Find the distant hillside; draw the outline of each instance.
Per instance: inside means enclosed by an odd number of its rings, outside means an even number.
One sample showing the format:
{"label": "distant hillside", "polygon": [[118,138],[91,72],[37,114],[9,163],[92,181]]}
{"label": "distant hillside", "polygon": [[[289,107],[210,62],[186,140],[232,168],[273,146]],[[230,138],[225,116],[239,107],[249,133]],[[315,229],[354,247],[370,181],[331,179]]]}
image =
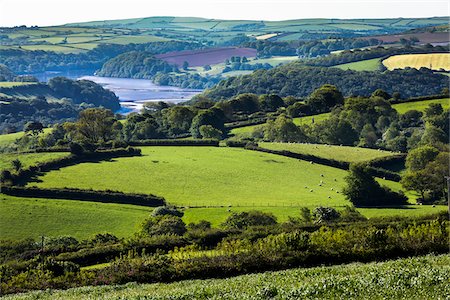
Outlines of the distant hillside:
{"label": "distant hillside", "polygon": [[242,93],[270,94],[275,93],[281,96],[291,96],[303,97],[308,95],[315,89],[325,84],[335,85],[346,96],[354,95],[367,96],[377,89],[381,88],[389,93],[400,92],[403,98],[440,93],[448,84],[448,77],[439,74],[435,74],[429,70],[400,70],[381,72],[361,72],[349,70],[341,70],[337,68],[307,67],[303,66],[299,63],[292,63],[287,65],[268,70],[259,70],[249,75],[229,78],[220,82],[214,87],[206,91],[204,95],[214,100],[226,99]]}
{"label": "distant hillside", "polygon": [[306,19],[275,21],[226,20],[186,17],[150,17],[146,18],[140,18],[117,20],[110,20],[67,24],[64,26],[87,26],[109,28],[119,28],[173,30],[208,31],[214,32],[223,31],[249,31],[263,33],[279,33],[309,31],[344,31],[381,32],[402,31],[416,28],[442,25],[448,23],[448,17],[416,18],[374,19]]}
{"label": "distant hillside", "polygon": [[15,76],[15,75],[9,68],[2,64],[0,64],[0,82],[3,81],[11,81]]}

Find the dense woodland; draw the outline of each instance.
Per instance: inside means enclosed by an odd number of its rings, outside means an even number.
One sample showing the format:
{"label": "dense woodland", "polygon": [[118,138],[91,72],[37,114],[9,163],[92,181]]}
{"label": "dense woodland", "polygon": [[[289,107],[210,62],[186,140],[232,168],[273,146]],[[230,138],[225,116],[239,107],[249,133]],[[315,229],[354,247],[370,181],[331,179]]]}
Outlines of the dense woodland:
{"label": "dense woodland", "polygon": [[315,89],[325,84],[331,84],[337,86],[344,96],[356,95],[361,96],[367,96],[377,89],[382,89],[390,93],[400,93],[401,98],[406,98],[424,95],[437,94],[448,85],[448,77],[433,72],[427,69],[418,70],[414,69],[397,70],[386,72],[362,72],[332,68],[312,67],[306,67],[296,62],[269,70],[259,70],[247,75],[225,79],[211,89],[205,91],[204,95],[214,100],[226,99],[241,93],[248,93],[265,94],[276,93],[281,96],[305,97]]}

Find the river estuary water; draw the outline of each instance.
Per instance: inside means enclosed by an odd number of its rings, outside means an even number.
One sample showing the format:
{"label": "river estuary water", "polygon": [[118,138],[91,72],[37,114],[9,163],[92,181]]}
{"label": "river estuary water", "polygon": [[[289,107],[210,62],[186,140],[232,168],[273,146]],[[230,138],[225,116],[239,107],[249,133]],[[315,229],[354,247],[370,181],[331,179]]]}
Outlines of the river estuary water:
{"label": "river estuary water", "polygon": [[188,89],[170,86],[162,86],[154,84],[151,80],[143,79],[116,78],[92,76],[77,72],[67,73],[58,73],[35,74],[31,74],[37,77],[41,81],[47,81],[51,78],[57,76],[64,76],[73,79],[84,79],[93,81],[114,92],[119,98],[121,104],[121,108],[118,113],[126,114],[132,112],[139,111],[145,102],[152,101],[161,101],[174,103],[178,103],[190,100],[194,96],[202,92],[202,90]]}

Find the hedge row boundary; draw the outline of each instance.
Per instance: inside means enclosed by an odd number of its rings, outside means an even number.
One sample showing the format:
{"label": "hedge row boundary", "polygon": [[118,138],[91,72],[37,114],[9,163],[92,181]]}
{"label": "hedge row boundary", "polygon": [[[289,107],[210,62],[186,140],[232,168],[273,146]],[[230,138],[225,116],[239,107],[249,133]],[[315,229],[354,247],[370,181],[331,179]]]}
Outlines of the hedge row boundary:
{"label": "hedge row boundary", "polygon": [[141,150],[135,148],[129,147],[127,148],[120,148],[108,150],[98,150],[94,152],[77,155],[71,154],[68,156],[44,162],[38,163],[25,169],[23,169],[16,174],[11,174],[10,178],[1,178],[2,182],[11,181],[12,185],[19,185],[27,182],[31,178],[41,172],[46,172],[57,169],[74,165],[85,162],[96,162],[104,160],[108,160],[113,158],[139,156],[141,155]]}
{"label": "hedge row boundary", "polygon": [[129,146],[212,146],[219,147],[219,141],[215,139],[188,139],[184,140],[172,139],[148,139],[150,140],[145,140],[133,141],[129,142]]}
{"label": "hedge row boundary", "polygon": [[162,206],[166,205],[164,198],[155,195],[137,194],[129,194],[117,191],[110,191],[86,190],[71,188],[50,188],[46,189],[33,187],[2,187],[1,192],[7,195],[13,196],[26,197],[44,198],[57,199],[74,200],[95,202],[123,204],[128,204],[153,207]]}
{"label": "hedge row boundary", "polygon": [[[313,155],[296,153],[284,150],[274,150],[258,147],[260,146],[246,146],[245,149],[251,150],[273,154],[308,161],[319,164],[337,168],[345,170],[349,170],[350,164],[351,163],[347,162],[324,158]],[[379,177],[384,179],[398,182],[402,178],[399,174],[382,168],[371,165],[371,162],[369,162],[369,168],[373,176]],[[395,157],[396,160],[400,158]]]}

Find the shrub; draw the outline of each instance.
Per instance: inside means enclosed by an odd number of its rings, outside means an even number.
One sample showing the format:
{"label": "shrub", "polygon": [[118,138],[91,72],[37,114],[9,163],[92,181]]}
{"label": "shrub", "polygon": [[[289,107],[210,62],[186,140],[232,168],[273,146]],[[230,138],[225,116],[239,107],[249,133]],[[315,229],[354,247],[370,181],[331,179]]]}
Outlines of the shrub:
{"label": "shrub", "polygon": [[151,236],[156,235],[167,235],[165,234],[183,235],[187,231],[185,223],[181,219],[181,218],[170,215],[161,216],[150,218],[145,221],[142,226],[142,231],[143,233]]}
{"label": "shrub", "polygon": [[102,244],[111,244],[119,242],[119,240],[116,236],[109,233],[98,233],[100,234],[96,234],[89,242],[95,245]]}
{"label": "shrub", "polygon": [[154,217],[168,215],[176,216],[181,218],[184,214],[183,212],[176,209],[177,208],[173,208],[166,206],[159,206],[161,207],[157,207],[153,210],[152,215]]}
{"label": "shrub", "polygon": [[312,211],[312,215],[314,222],[315,223],[319,224],[323,223],[326,223],[338,220],[340,216],[339,212],[335,209],[331,207],[323,207],[321,206],[316,208]]}
{"label": "shrub", "polygon": [[277,224],[276,217],[270,213],[266,213],[258,211],[248,211],[250,212],[232,213],[226,220],[222,225],[223,227],[231,229],[243,229],[252,226],[262,226],[273,225]]}

